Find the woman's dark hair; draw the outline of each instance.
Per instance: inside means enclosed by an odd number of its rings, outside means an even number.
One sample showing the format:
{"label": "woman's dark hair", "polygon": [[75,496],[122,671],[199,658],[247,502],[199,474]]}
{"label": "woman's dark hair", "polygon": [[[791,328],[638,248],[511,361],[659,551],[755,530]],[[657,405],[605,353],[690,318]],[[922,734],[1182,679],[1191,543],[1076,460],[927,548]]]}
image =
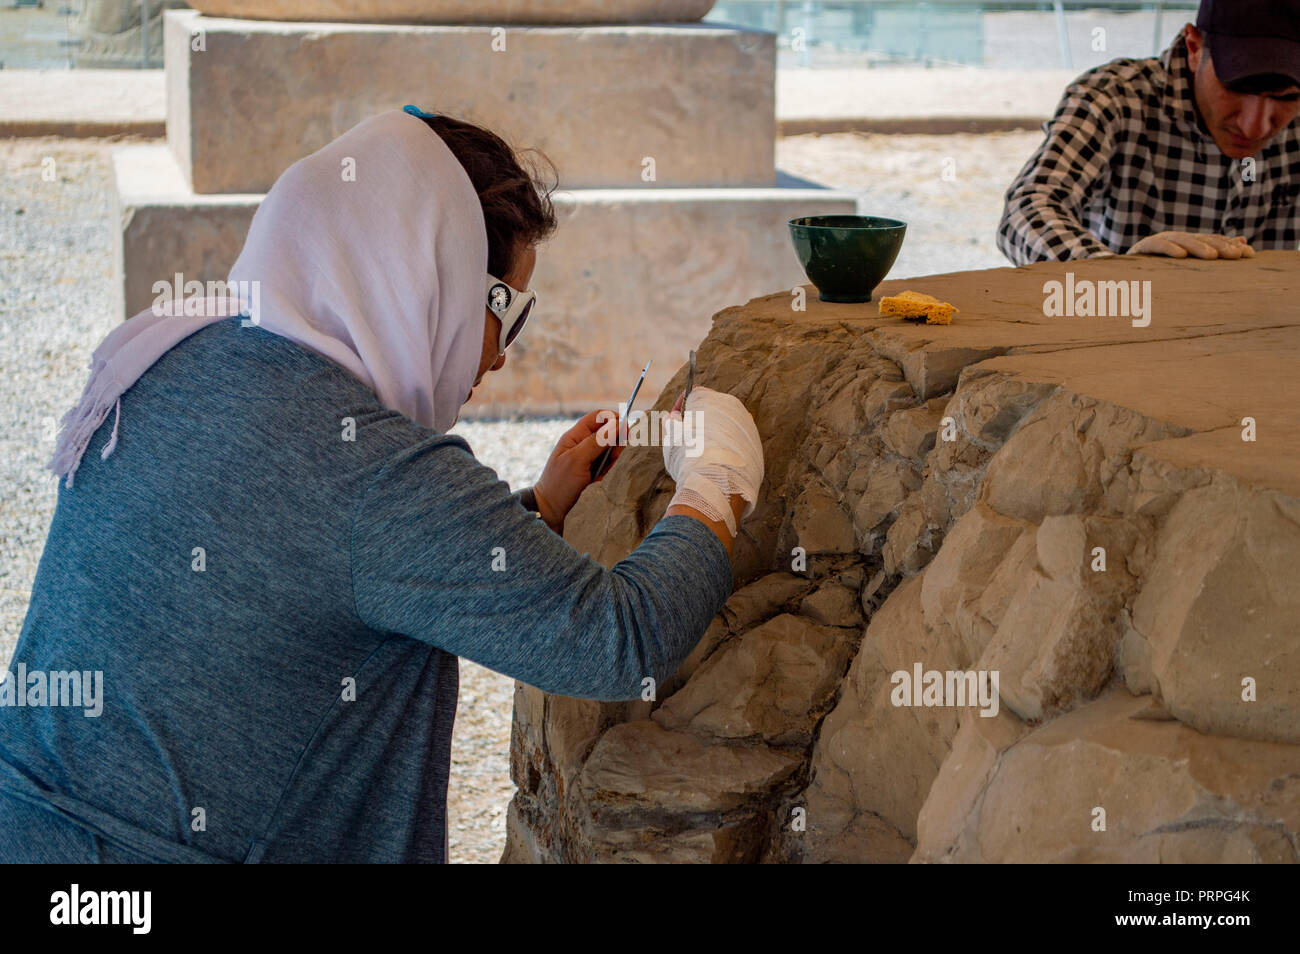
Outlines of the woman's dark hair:
{"label": "woman's dark hair", "polygon": [[[465,169],[479,197],[485,221],[489,249],[488,272],[501,279],[512,270],[515,255],[521,248],[538,243],[555,231],[557,223],[550,196],[558,181],[554,166],[544,154],[534,148],[517,153],[499,136],[486,128],[439,114],[432,118],[420,117],[443,140]],[[522,164],[520,155],[532,152],[550,167],[556,183],[548,186],[538,173],[536,164]]]}

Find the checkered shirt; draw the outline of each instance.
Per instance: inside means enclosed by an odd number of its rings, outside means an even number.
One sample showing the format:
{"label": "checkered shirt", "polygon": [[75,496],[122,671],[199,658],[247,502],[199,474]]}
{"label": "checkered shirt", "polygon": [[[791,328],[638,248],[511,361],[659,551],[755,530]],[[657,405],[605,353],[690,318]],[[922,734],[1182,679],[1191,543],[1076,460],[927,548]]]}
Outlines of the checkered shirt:
{"label": "checkered shirt", "polygon": [[1123,253],[1146,236],[1165,231],[1243,235],[1255,249],[1297,249],[1300,239],[1300,118],[1282,130],[1252,161],[1227,158],[1199,127],[1185,42],[1181,34],[1159,58],[1117,60],[1082,74],[1069,86],[1052,120],[1042,126],[1047,137],[1010,186],[997,236],[998,247],[1013,263],[1084,258],[1108,252]]}

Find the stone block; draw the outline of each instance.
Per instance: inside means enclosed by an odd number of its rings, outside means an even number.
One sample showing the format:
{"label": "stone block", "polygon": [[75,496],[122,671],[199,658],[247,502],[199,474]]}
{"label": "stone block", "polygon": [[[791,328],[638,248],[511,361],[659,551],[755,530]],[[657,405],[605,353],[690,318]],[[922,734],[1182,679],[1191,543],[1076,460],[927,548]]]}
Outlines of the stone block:
{"label": "stone block", "polygon": [[601,738],[582,771],[580,783],[585,799],[599,814],[634,814],[643,810],[684,813],[729,812],[751,802],[787,778],[800,761],[797,755],[764,746],[727,743],[707,744],[688,734],[667,731],[653,722],[645,720],[615,725]]}
{"label": "stone block", "polygon": [[714,0],[363,0],[199,0],[189,5],[211,16],[300,21],[352,21],[372,23],[478,23],[501,24],[513,23],[668,22],[700,20],[714,6]]}
{"label": "stone block", "polygon": [[[562,188],[634,188],[647,190],[707,186],[772,186],[775,181],[774,34],[731,27],[698,25],[519,27],[290,23],[204,17],[192,11],[173,11],[166,16],[167,137],[187,182],[198,193],[264,193],[288,165],[322,147],[364,119],[409,103],[490,128],[516,148],[537,147],[555,164]],[[654,179],[644,179],[652,159]]]}
{"label": "stone block", "polygon": [[1293,840],[1300,824],[1300,747],[1204,735],[1176,721],[1151,718],[1148,702],[1120,689],[1025,735],[1012,717],[965,719],[920,816],[916,861],[995,863],[1244,863],[1300,861]]}
{"label": "stone block", "polygon": [[654,712],[652,718],[663,727],[721,739],[761,739],[775,745],[806,745],[819,717],[830,707],[834,692],[855,651],[861,633],[851,628],[822,625],[792,614],[781,614],[729,642],[703,663],[686,685]]}

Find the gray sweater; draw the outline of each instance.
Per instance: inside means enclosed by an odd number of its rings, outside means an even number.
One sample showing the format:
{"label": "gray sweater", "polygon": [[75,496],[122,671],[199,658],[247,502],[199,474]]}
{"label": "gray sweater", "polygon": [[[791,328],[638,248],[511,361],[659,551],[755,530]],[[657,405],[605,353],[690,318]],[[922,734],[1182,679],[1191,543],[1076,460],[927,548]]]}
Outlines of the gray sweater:
{"label": "gray sweater", "polygon": [[[606,700],[638,698],[645,676],[662,683],[686,657],[731,591],[731,563],[721,541],[697,520],[675,515],[660,522],[632,555],[610,570],[578,552],[528,512],[462,438],[426,429],[381,406],[369,388],[320,355],[233,318],[198,331],[162,357],[123,397],[118,447],[101,461],[113,414],[93,437],[71,489],[62,486],[0,711],[0,861],[446,861],[445,805],[460,656],[555,694]],[[35,686],[70,671],[102,674],[102,712],[96,716],[47,692],[41,706]]]}

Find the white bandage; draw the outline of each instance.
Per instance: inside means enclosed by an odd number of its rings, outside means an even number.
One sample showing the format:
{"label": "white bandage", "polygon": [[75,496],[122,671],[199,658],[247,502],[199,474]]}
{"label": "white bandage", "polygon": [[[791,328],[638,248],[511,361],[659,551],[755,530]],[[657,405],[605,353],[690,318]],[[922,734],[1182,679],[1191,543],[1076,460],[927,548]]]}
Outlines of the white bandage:
{"label": "white bandage", "polygon": [[734,538],[737,528],[729,497],[738,493],[746,501],[741,520],[753,513],[764,474],[764,462],[761,442],[753,419],[741,401],[732,395],[697,386],[692,391],[683,414],[676,411],[666,420],[662,442],[665,467],[677,484],[677,490],[670,503],[693,507],[712,520],[725,523]]}

